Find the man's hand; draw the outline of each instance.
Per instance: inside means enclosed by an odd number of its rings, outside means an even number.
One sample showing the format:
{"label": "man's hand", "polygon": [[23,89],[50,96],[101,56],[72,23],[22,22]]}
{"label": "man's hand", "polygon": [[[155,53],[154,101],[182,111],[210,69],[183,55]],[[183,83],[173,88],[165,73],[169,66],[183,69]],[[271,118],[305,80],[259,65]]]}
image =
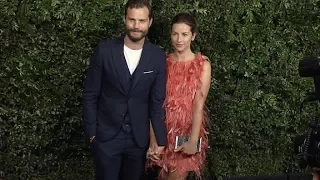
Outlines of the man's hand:
{"label": "man's hand", "polygon": [[93,140],[94,140],[95,136],[93,136],[89,138],[90,142],[91,144]]}

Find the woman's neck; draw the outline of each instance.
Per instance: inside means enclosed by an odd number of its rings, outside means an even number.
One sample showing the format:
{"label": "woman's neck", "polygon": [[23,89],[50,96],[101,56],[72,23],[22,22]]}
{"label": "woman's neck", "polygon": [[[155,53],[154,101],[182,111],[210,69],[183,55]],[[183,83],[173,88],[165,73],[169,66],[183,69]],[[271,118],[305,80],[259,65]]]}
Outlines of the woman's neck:
{"label": "woman's neck", "polygon": [[177,61],[189,61],[194,59],[195,55],[190,49],[189,51],[181,52],[174,51],[173,54],[174,59]]}

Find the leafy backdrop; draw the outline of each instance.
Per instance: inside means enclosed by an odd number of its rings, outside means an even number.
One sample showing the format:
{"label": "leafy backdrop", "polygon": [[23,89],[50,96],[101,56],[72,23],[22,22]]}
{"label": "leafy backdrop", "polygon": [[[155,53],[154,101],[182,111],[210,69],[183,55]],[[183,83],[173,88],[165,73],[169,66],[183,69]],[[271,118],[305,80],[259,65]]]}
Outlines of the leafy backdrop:
{"label": "leafy backdrop", "polygon": [[[320,53],[320,0],[249,0],[245,1],[205,0],[153,0],[154,22],[149,34],[149,39],[157,45],[170,51],[169,29],[170,20],[177,12],[190,11],[196,14],[199,25],[197,40],[193,47],[196,52],[200,50],[211,59],[214,79],[207,102],[211,115],[210,133],[211,148],[208,154],[209,166],[220,176],[264,175],[290,173],[300,171],[294,158],[291,138],[297,134],[305,131],[307,123],[314,111],[299,111],[299,106],[307,91],[313,88],[312,78],[299,78],[297,69],[299,61],[305,56]],[[0,179],[93,179],[93,170],[88,142],[84,139],[81,121],[81,92],[83,85],[84,76],[92,50],[100,40],[114,38],[120,35],[123,30],[122,16],[125,0],[43,0],[39,1],[1,0],[0,17],[0,94]]]}

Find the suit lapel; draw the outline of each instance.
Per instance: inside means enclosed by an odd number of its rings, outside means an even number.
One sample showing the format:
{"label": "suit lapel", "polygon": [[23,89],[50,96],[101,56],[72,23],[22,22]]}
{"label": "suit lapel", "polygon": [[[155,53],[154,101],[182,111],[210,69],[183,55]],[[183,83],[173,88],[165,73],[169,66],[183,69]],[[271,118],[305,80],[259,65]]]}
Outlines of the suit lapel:
{"label": "suit lapel", "polygon": [[133,76],[133,80],[132,87],[129,93],[132,92],[140,80],[143,74],[143,72],[146,68],[150,61],[151,60],[150,55],[149,47],[150,47],[149,43],[146,39],[145,41],[142,52],[141,57],[139,63],[132,76]]}
{"label": "suit lapel", "polygon": [[124,38],[122,35],[120,38],[116,39],[116,41],[114,46],[112,49],[113,60],[115,69],[118,76],[119,83],[120,85],[120,90],[125,94],[127,94],[127,90],[125,84],[125,74],[124,74],[127,67],[125,59],[123,52],[124,44]]}

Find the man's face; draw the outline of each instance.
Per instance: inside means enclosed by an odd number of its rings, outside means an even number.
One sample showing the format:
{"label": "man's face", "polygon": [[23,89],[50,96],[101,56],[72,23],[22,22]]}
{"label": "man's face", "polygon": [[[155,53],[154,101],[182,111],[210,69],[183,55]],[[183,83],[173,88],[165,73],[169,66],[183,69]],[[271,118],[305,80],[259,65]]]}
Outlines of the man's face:
{"label": "man's face", "polygon": [[149,19],[149,11],[147,7],[142,7],[144,8],[128,8],[126,17],[124,17],[124,21],[126,28],[126,33],[130,40],[134,42],[140,41],[142,39],[148,34],[149,27],[151,26],[152,20],[153,19]]}

